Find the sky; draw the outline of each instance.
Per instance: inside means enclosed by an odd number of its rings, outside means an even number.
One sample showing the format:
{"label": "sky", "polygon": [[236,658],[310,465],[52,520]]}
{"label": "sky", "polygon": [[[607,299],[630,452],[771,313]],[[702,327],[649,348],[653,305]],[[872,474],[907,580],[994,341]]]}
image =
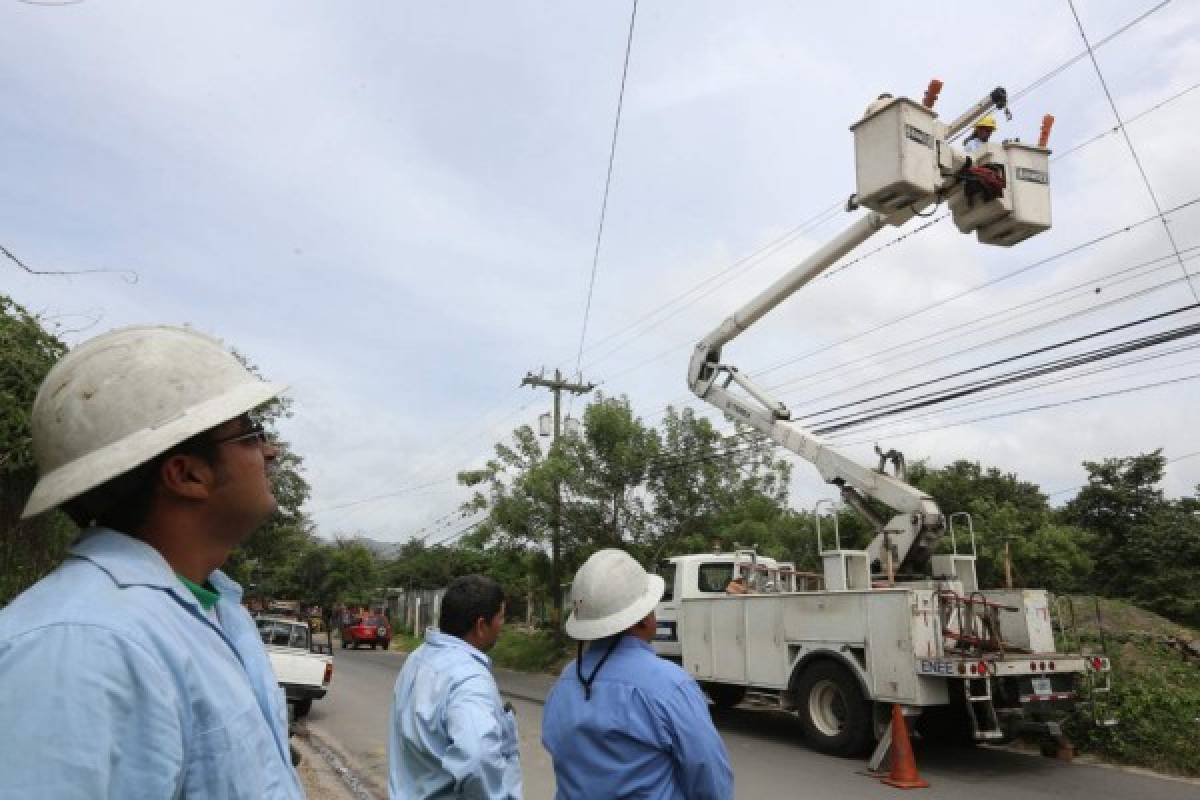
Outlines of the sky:
{"label": "sky", "polygon": [[[888,3],[641,2],[636,9],[610,187],[581,358],[579,349],[631,18],[630,2],[275,2],[141,3],[101,0],[54,6],[3,0],[0,20],[0,243],[34,269],[110,271],[37,276],[0,262],[0,287],[71,344],[125,324],[187,324],[220,337],[290,389],[294,413],[281,432],[305,461],[312,515],[321,536],[360,534],[388,542],[455,531],[467,492],[453,476],[485,462],[494,444],[551,407],[548,392],[518,386],[527,372],[556,369],[628,399],[645,422],[657,425],[668,403],[707,410],[686,388],[685,369],[694,343],[747,300],[858,217],[839,208],[854,188],[853,124],[881,91],[919,99],[931,77],[945,82],[936,110],[948,121],[999,84],[1017,98],[997,135],[1032,142],[1044,113],[1053,113],[1053,229],[1012,248],[986,247],[945,221],[882,231],[852,256],[869,256],[803,289],[724,350],[723,358],[761,381],[801,414],[1196,303],[1183,270],[1200,271],[1188,250],[1199,245],[1200,181],[1194,138],[1200,106],[1200,5],[1186,0],[1075,0],[1080,22],[1092,43],[1149,14],[1094,51],[1105,84],[1086,55],[1082,38],[1067,1],[1012,0],[981,19],[970,8]],[[998,397],[834,437],[850,455],[872,464],[875,442],[938,466],[961,457],[1017,473],[1063,502],[1085,478],[1081,462],[1163,449],[1168,496],[1194,493],[1200,473],[1200,353],[1184,338],[1158,357]],[[1196,309],[1057,352],[1068,353],[1200,321]],[[834,491],[797,457],[791,503],[803,509]],[[1105,86],[1123,119],[1137,159],[1116,126]],[[1175,259],[1160,208],[1184,260]]]}

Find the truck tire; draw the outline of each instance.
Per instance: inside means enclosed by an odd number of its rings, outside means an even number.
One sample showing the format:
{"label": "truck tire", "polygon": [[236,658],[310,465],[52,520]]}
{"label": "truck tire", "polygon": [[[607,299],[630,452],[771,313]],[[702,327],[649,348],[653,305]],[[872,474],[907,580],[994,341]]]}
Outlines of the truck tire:
{"label": "truck tire", "polygon": [[312,704],[312,698],[303,698],[295,701],[294,706],[294,715],[296,719],[300,719],[304,717],[310,712]]}
{"label": "truck tire", "polygon": [[821,752],[844,757],[862,754],[870,748],[874,737],[871,705],[864,697],[854,676],[844,667],[832,661],[822,660],[814,663],[806,669],[800,677],[796,693],[797,713],[806,739],[813,748]]}
{"label": "truck tire", "polygon": [[704,682],[700,686],[718,709],[729,709],[739,704],[745,698],[746,688],[738,685]]}
{"label": "truck tire", "polygon": [[341,647],[342,649],[346,649],[348,647],[348,643],[345,639],[341,639]]}

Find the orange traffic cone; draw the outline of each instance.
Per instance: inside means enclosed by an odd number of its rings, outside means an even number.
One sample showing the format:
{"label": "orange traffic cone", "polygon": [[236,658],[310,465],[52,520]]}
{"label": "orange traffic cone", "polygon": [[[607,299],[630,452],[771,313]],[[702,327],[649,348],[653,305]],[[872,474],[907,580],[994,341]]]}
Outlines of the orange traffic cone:
{"label": "orange traffic cone", "polygon": [[917,770],[906,723],[900,705],[893,705],[892,720],[891,768],[888,776],[881,779],[883,783],[902,789],[927,788],[930,784],[922,779]]}

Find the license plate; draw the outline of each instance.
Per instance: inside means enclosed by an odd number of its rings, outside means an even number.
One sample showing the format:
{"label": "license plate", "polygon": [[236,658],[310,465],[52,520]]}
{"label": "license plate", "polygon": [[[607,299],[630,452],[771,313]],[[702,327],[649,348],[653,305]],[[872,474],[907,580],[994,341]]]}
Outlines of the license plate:
{"label": "license plate", "polygon": [[1053,694],[1052,684],[1050,678],[1033,678],[1032,682],[1033,694],[1041,696]]}

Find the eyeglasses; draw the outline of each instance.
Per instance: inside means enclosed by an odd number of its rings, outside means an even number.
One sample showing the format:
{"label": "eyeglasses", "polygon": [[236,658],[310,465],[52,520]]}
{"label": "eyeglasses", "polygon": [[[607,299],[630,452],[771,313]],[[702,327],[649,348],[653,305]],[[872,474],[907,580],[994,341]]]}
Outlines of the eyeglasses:
{"label": "eyeglasses", "polygon": [[219,445],[253,440],[257,445],[265,445],[269,444],[268,434],[260,422],[251,422],[248,429],[240,433],[225,437],[212,440],[212,444]]}

